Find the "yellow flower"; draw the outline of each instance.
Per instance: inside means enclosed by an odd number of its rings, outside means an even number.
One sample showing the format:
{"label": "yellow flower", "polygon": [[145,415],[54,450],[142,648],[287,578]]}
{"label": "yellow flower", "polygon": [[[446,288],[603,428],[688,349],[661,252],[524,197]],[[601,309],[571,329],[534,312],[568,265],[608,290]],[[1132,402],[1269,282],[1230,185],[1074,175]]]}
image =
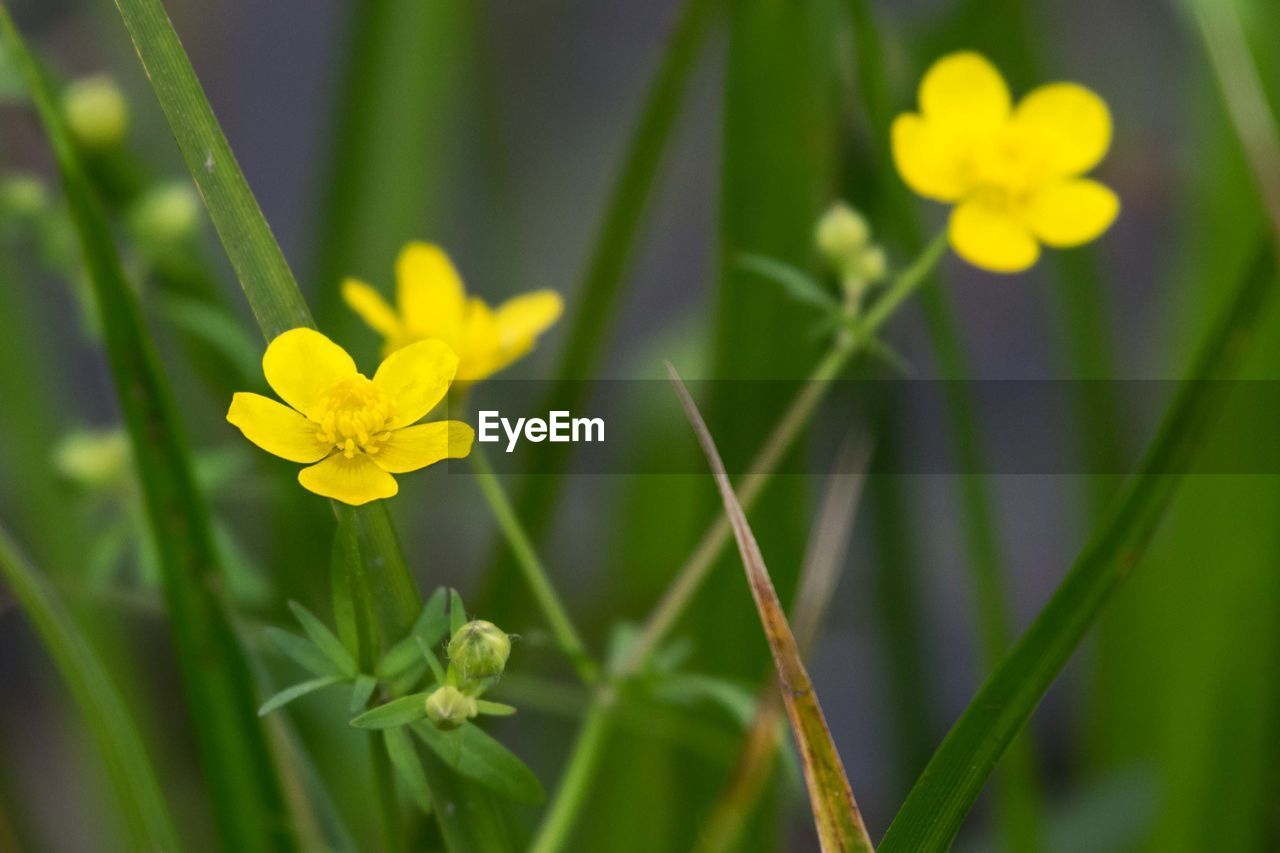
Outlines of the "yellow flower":
{"label": "yellow flower", "polygon": [[376,289],[355,279],[346,279],[341,290],[348,305],[385,338],[384,356],[425,337],[446,341],[459,355],[457,381],[468,383],[484,379],[526,354],[533,346],[537,337],[558,319],[564,306],[558,293],[544,289],[515,297],[492,309],[478,297],[468,298],[459,275],[445,252],[437,246],[416,242],[408,244],[397,258],[396,271],[398,312],[391,308]]}
{"label": "yellow flower", "polygon": [[1111,118],[1104,100],[1088,89],[1074,83],[1053,83],[1036,88],[1013,107],[1006,83],[989,61],[974,52],[959,52],[941,58],[927,72],[919,88],[919,112],[899,115],[892,126],[892,149],[898,171],[913,191],[928,198],[954,204],[948,227],[950,245],[967,262],[995,272],[1014,273],[1030,268],[1039,257],[1040,245],[1067,247],[1083,244],[1103,234],[1118,214],[1120,204],[1115,193],[1097,181],[1081,177],[1101,161],[1111,142]]}
{"label": "yellow flower", "polygon": [[353,505],[394,496],[399,488],[393,475],[414,471],[446,458],[462,458],[469,454],[474,436],[471,426],[456,420],[415,425],[447,394],[459,361],[447,344],[436,340],[423,340],[401,349],[383,361],[371,380],[358,372],[349,353],[313,329],[299,328],[284,332],[269,344],[262,361],[267,382],[288,406],[255,393],[235,393],[226,419],[261,449],[294,462],[313,463],[299,473],[299,482],[311,492]]}

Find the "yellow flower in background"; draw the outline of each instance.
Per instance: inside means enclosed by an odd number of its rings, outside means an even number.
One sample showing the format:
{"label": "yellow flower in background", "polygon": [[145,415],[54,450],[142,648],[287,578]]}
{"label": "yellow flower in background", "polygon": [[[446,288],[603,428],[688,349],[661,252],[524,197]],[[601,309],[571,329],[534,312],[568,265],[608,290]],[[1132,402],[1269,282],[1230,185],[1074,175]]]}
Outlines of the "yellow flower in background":
{"label": "yellow flower in background", "polygon": [[898,172],[916,194],[954,205],[948,227],[950,245],[962,258],[981,268],[1006,274],[1026,270],[1037,261],[1041,244],[1053,247],[1077,246],[1101,236],[1119,213],[1119,200],[1113,191],[1095,180],[1081,177],[1101,161],[1111,141],[1111,118],[1105,102],[1089,89],[1073,83],[1052,83],[1033,90],[1015,106],[999,70],[978,53],[962,52],[942,57],[927,72],[919,88],[919,112],[899,115],[892,126],[892,149]]}
{"label": "yellow flower in background", "polygon": [[254,393],[235,393],[226,419],[258,447],[292,462],[313,463],[299,473],[299,483],[314,493],[353,505],[394,496],[399,489],[393,474],[408,473],[447,458],[462,458],[469,454],[474,436],[471,426],[459,421],[442,421],[416,425],[445,396],[457,370],[458,358],[446,343],[426,339],[400,349],[384,360],[371,380],[359,372],[348,353],[316,330],[300,328],[284,332],[269,344],[262,361],[267,382],[288,406]]}
{"label": "yellow flower in background", "polygon": [[457,379],[462,384],[478,381],[492,375],[530,351],[539,335],[556,322],[563,310],[562,298],[553,290],[540,290],[514,297],[493,310],[478,297],[467,298],[463,283],[447,254],[437,246],[415,242],[403,248],[396,262],[397,310],[393,309],[374,287],[354,279],[345,280],[341,289],[346,303],[385,339],[384,354],[389,354],[416,341],[429,338],[444,340],[459,356]]}

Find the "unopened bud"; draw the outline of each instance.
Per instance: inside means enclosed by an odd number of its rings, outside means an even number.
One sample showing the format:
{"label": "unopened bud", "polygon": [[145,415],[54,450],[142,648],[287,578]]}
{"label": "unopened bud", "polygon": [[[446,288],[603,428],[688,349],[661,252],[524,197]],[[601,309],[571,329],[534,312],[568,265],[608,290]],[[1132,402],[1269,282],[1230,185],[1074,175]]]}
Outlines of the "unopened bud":
{"label": "unopened bud", "polygon": [[53,464],[57,471],[68,480],[89,488],[102,488],[120,481],[128,470],[130,449],[128,439],[122,429],[100,432],[79,432],[68,435],[56,446],[53,456]]}
{"label": "unopened bud", "polygon": [[509,656],[511,645],[509,636],[490,621],[477,620],[465,624],[454,633],[448,646],[448,655],[452,665],[464,680],[473,681],[494,678],[502,674]]}
{"label": "unopened bud", "polygon": [[886,276],[888,269],[888,264],[886,256],[882,248],[875,245],[868,247],[859,255],[857,265],[859,275],[863,281],[869,283],[879,281]]}
{"label": "unopened bud", "polygon": [[48,205],[48,192],[43,182],[33,175],[19,174],[5,178],[0,185],[0,208],[7,214],[24,219],[30,219],[42,213]]}
{"label": "unopened bud", "polygon": [[445,685],[434,691],[425,701],[427,716],[436,727],[445,730],[457,728],[467,720],[477,715],[478,707],[475,699],[465,694],[454,686]]}
{"label": "unopened bud", "polygon": [[184,181],[172,181],[150,188],[131,208],[128,217],[130,228],[139,241],[149,246],[162,247],[184,240],[195,232],[199,222],[200,202],[189,183]]}
{"label": "unopened bud", "polygon": [[75,137],[82,145],[95,148],[109,147],[122,142],[128,125],[128,108],[123,94],[113,79],[106,75],[96,75],[78,80],[68,85],[62,96],[62,108],[69,127]]}
{"label": "unopened bud", "polygon": [[840,266],[863,249],[870,239],[870,228],[863,217],[843,202],[835,202],[819,219],[815,233],[815,241],[819,250],[831,263]]}

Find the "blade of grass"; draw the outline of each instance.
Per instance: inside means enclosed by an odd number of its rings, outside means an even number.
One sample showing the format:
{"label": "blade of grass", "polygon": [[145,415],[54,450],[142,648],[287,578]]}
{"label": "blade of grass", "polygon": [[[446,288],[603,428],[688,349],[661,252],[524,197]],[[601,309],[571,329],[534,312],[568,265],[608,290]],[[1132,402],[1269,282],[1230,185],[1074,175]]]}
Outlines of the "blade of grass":
{"label": "blade of grass", "polygon": [[[846,442],[831,473],[807,549],[791,619],[795,629],[796,643],[802,655],[809,656],[840,576],[863,488],[869,447],[851,435]],[[754,716],[730,783],[703,824],[696,849],[704,853],[732,850],[738,842],[773,770],[781,737],[779,726],[782,710],[777,680],[773,677],[761,693]]]}
{"label": "blade of grass", "polygon": [[953,839],[999,757],[1020,730],[1118,586],[1138,564],[1167,509],[1188,464],[1221,403],[1222,388],[1212,380],[1229,378],[1238,366],[1275,285],[1273,254],[1263,249],[1236,285],[1229,308],[1212,329],[1168,411],[1136,477],[1132,480],[1103,525],[1098,528],[1053,596],[997,669],[989,677],[943,741],[890,826],[879,849],[883,852],[945,849]]}
{"label": "blade of grass", "polygon": [[130,287],[125,279],[106,218],[91,189],[49,89],[4,6],[0,4],[0,30],[23,71],[28,88],[54,150],[100,316],[108,358],[132,444],[134,459],[163,573],[163,582],[176,652],[223,842],[239,850],[283,849],[291,846],[285,827],[281,794],[262,731],[255,714],[250,670],[225,615],[208,591],[218,564],[207,511],[192,475],[189,455],[173,400]]}
{"label": "blade of grass", "polygon": [[[724,0],[685,0],[639,113],[587,261],[574,293],[576,303],[554,374],[556,380],[544,403],[546,410],[580,410],[588,384],[580,380],[592,378],[613,325],[628,266],[669,143],[689,89],[689,83]],[[549,524],[561,483],[560,473],[542,473],[527,479],[516,500],[517,513],[537,543]],[[528,470],[542,472],[561,471],[567,456],[567,447],[548,443],[535,446]],[[491,591],[511,587],[503,581],[516,569],[512,559],[496,559],[487,577]]]}
{"label": "blade of grass", "polygon": [[[117,0],[116,4],[167,119],[266,340],[295,327],[314,327],[309,308],[215,117],[188,58],[159,0]],[[348,513],[358,525],[361,546],[369,548],[369,558],[386,599],[376,603],[386,621],[380,626],[396,639],[408,631],[422,606],[421,596],[406,564],[383,501],[357,508],[334,504],[339,519]]]}
{"label": "blade of grass", "polygon": [[104,763],[134,849],[180,850],[179,840],[143,741],[108,673],[58,597],[24,557],[5,529],[0,528],[0,572],[41,638],[82,713]]}
{"label": "blade of grass", "polygon": [[732,526],[753,598],[775,662],[780,690],[800,753],[820,844],[823,851],[872,851],[872,846],[797,644],[744,511],[737,499],[714,442],[697,407],[674,368],[668,363],[667,368],[689,421],[707,458]]}

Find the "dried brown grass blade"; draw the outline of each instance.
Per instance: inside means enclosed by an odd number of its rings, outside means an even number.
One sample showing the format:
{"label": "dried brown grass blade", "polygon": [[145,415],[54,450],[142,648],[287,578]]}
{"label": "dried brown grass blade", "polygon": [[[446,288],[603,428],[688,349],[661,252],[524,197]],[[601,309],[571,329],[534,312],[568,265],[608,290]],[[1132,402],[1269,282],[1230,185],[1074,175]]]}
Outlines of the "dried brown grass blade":
{"label": "dried brown grass blade", "polygon": [[824,853],[843,851],[869,851],[873,848],[808,674],[802,662],[798,646],[772,583],[760,550],[731,484],[712,437],[696,405],[673,366],[668,364],[667,369],[688,418],[707,459],[721,496],[736,539],[752,595],[775,662],[780,690],[799,750],[820,845]]}

